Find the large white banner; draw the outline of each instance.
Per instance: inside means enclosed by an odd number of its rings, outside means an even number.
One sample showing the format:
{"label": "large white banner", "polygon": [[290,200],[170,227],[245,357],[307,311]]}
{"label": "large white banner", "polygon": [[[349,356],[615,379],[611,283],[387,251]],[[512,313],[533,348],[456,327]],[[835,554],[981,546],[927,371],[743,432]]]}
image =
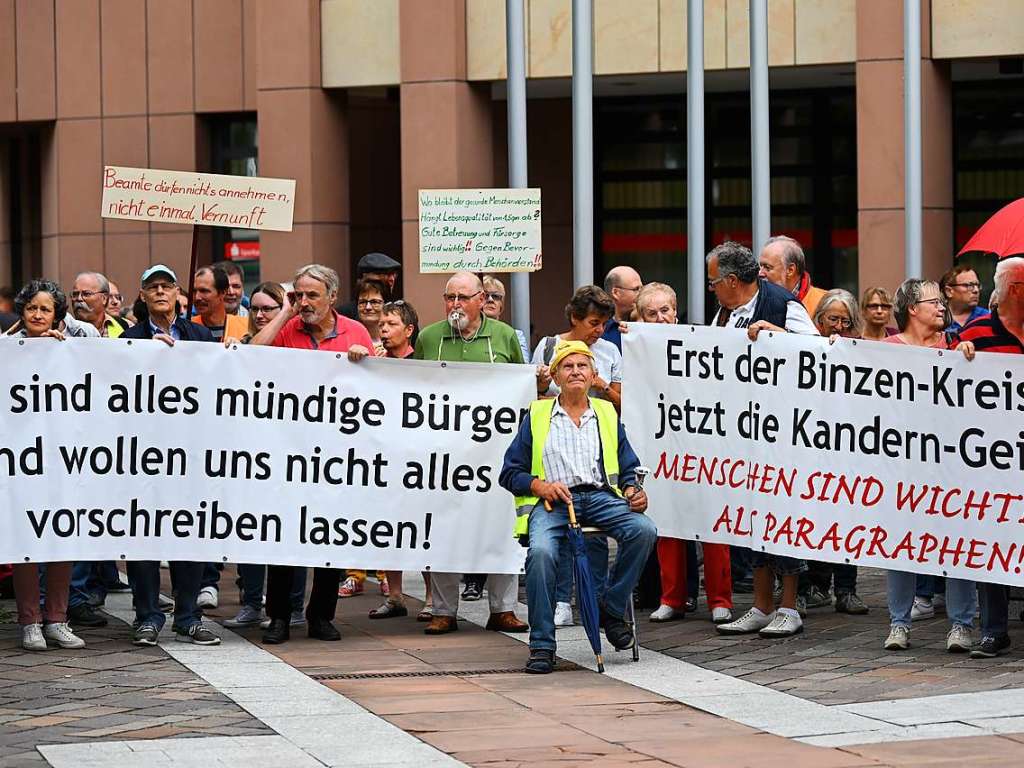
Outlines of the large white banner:
{"label": "large white banner", "polygon": [[1010,355],[980,354],[970,363],[959,353],[868,341],[838,340],[833,346],[824,338],[762,332],[755,343],[736,330],[685,326],[633,324],[624,339],[624,424],[641,458],[655,471],[645,485],[651,500],[649,512],[663,535],[733,544],[814,560],[851,563],[1024,586],[1024,360]]}
{"label": "large white banner", "polygon": [[513,498],[497,484],[502,458],[536,389],[531,366],[462,364],[379,359],[350,363],[343,354],[183,342],[169,348],[157,340],[0,340],[0,499],[4,519],[0,562],[112,559],[148,559],[267,563],[338,567],[510,573],[520,571],[524,552],[513,537]]}

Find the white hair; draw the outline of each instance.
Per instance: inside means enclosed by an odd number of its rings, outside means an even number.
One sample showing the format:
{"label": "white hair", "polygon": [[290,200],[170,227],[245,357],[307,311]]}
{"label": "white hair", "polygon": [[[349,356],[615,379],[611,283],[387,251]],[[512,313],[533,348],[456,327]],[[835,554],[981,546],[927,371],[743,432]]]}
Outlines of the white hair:
{"label": "white hair", "polygon": [[993,296],[996,297],[997,302],[1002,302],[1006,297],[1006,290],[1012,282],[1024,282],[1024,257],[1013,257],[999,261],[995,271]]}

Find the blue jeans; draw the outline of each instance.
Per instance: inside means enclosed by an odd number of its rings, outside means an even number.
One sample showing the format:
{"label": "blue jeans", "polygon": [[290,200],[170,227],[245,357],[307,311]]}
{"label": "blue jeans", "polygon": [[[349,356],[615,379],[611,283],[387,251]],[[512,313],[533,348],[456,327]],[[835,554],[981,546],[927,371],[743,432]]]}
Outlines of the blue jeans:
{"label": "blue jeans", "polygon": [[[606,490],[573,492],[575,512],[580,523],[598,526],[618,542],[618,553],[604,592],[603,601],[605,611],[613,617],[622,618],[657,537],[657,528],[647,516],[630,511],[626,501]],[[529,530],[529,550],[526,562],[526,581],[529,615],[531,648],[555,650],[554,605],[558,565],[563,542],[567,537],[568,517],[566,504],[557,503],[549,513],[541,503],[530,513]]]}
{"label": "blue jeans", "polygon": [[[916,590],[917,574],[913,573],[890,570],[887,573],[887,596],[891,625],[909,628],[911,624],[911,614]],[[969,628],[973,626],[973,620],[977,604],[977,590],[975,582],[959,579],[945,578],[947,615],[953,625],[961,625]]]}
{"label": "blue jeans", "polygon": [[[174,561],[169,564],[172,587],[174,594],[174,626],[177,631],[186,631],[192,626],[201,623],[201,613],[196,603],[203,575],[204,563]],[[156,561],[134,561],[128,563],[128,572],[132,588],[136,615],[135,626],[147,623],[161,629],[165,622],[164,613],[160,610],[158,598],[160,590],[160,564]]]}
{"label": "blue jeans", "polygon": [[978,583],[978,590],[981,613],[981,625],[982,635],[999,638],[1008,635],[1009,600],[1010,588],[1006,585],[990,583]]}
{"label": "blue jeans", "polygon": [[[250,564],[238,564],[237,569],[241,581],[242,597],[242,603],[258,611],[262,609],[262,604],[266,571],[266,565]],[[307,573],[307,568],[296,568],[294,572],[291,596],[293,613],[303,611]]]}
{"label": "blue jeans", "polygon": [[204,563],[201,584],[201,588],[212,587],[219,588],[219,583],[221,572],[223,569],[223,564],[219,563]]}
{"label": "blue jeans", "polygon": [[935,594],[944,592],[944,577],[930,574],[917,574],[916,579],[916,596],[929,600],[932,600]]}
{"label": "blue jeans", "polygon": [[120,581],[120,575],[115,562],[111,561],[80,561],[74,563],[70,586],[69,607],[75,607],[87,603],[91,595],[96,595],[103,602],[107,594],[108,588],[116,586]]}

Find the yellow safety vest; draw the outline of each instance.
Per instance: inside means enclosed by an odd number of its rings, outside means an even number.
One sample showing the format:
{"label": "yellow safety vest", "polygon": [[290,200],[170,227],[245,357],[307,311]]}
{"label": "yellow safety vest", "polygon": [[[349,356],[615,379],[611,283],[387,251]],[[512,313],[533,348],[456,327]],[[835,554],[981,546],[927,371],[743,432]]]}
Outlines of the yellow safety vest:
{"label": "yellow safety vest", "polygon": [[[618,416],[612,404],[605,400],[589,398],[590,405],[597,418],[602,454],[604,474],[611,489],[622,497],[618,484],[619,467],[618,460]],[[530,428],[532,439],[532,457],[531,474],[544,481],[543,450],[548,437],[555,399],[543,399],[532,402],[530,408]],[[536,496],[520,496],[515,499],[517,517],[514,532],[516,538],[527,537],[529,516],[534,507],[540,501]]]}

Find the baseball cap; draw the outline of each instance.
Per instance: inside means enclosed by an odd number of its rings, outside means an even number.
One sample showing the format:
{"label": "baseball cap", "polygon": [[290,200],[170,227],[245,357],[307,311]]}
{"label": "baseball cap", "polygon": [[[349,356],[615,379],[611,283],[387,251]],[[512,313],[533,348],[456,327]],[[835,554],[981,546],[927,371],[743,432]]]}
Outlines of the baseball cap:
{"label": "baseball cap", "polygon": [[593,352],[584,342],[576,340],[570,341],[562,340],[556,345],[550,364],[550,368],[553,372],[564,358],[572,354],[582,354],[592,359],[594,358]]}
{"label": "baseball cap", "polygon": [[141,284],[144,285],[151,278],[159,274],[164,274],[170,277],[173,282],[177,284],[177,278],[173,270],[162,264],[157,264],[149,267],[142,273],[141,280]]}

